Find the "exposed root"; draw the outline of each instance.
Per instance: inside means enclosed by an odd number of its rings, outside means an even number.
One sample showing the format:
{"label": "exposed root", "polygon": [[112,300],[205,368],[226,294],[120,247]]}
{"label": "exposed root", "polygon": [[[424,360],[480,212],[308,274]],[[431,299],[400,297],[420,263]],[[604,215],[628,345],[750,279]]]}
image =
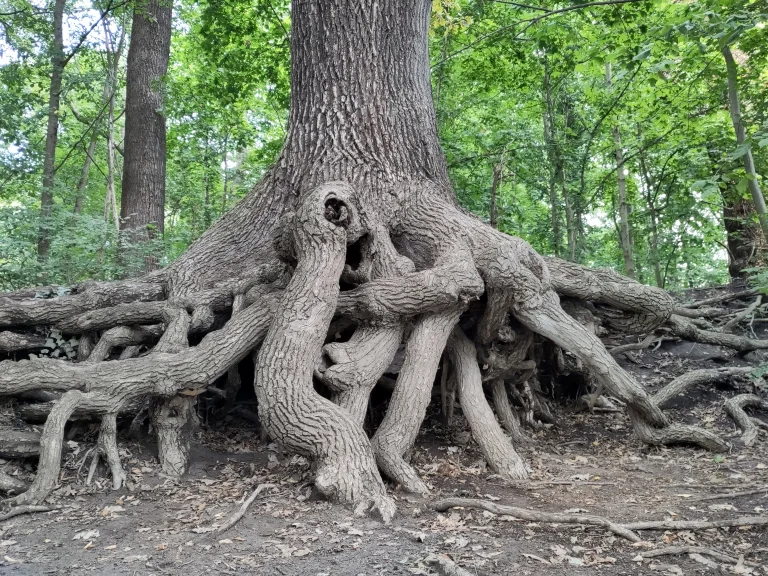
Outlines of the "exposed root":
{"label": "exposed root", "polygon": [[163,331],[161,325],[155,325],[153,326],[122,326],[109,329],[102,336],[91,352],[84,361],[91,362],[100,362],[108,359],[114,347],[134,346],[145,343],[156,339],[162,335]]}
{"label": "exposed root", "polygon": [[674,398],[693,386],[708,383],[713,383],[726,380],[734,376],[745,375],[754,371],[753,367],[734,367],[732,368],[721,368],[696,370],[688,372],[673,380],[652,397],[653,402],[662,407]]}
{"label": "exposed root", "polygon": [[402,457],[412,446],[425,415],[431,396],[431,391],[440,358],[451,330],[458,320],[461,310],[451,311],[425,315],[417,321],[405,348],[405,360],[397,381],[396,387],[384,419],[373,438],[372,443],[378,465],[385,474],[403,486],[406,491],[424,494],[428,492],[428,488],[411,466]]}
{"label": "exposed root", "polygon": [[484,500],[464,498],[450,498],[436,502],[433,508],[440,512],[456,507],[481,509],[500,515],[506,515],[532,522],[539,522],[553,524],[572,524],[589,525],[602,527],[619,536],[633,542],[638,542],[642,539],[629,529],[606,518],[594,515],[580,514],[554,513],[498,504]]}
{"label": "exposed root", "polygon": [[746,413],[744,409],[748,406],[755,406],[768,411],[768,401],[753,394],[741,394],[730,399],[725,402],[725,411],[736,423],[742,431],[741,438],[745,446],[752,446],[758,437],[758,429],[753,420]]}
{"label": "exposed root", "polygon": [[41,504],[55,486],[58,479],[65,424],[85,395],[81,392],[74,389],[64,394],[56,404],[48,417],[42,434],[40,443],[41,447],[37,473],[33,482],[27,491],[17,496],[13,500],[14,505]]}
{"label": "exposed root", "polygon": [[[115,412],[104,415],[101,425],[95,454],[101,455],[106,461],[112,476],[112,490],[118,490],[124,485],[126,478],[126,474],[121,464],[117,444],[117,427],[116,418],[117,414]],[[94,454],[94,461],[97,461],[97,456]]]}
{"label": "exposed root", "polygon": [[317,377],[335,392],[334,402],[349,412],[353,419],[362,425],[366,412],[371,391],[392,360],[401,342],[404,328],[400,321],[393,324],[364,325],[359,327],[347,342],[326,344],[323,348],[323,358],[327,358],[331,365],[327,367],[321,366],[317,371]]}
{"label": "exposed root", "polygon": [[48,512],[59,509],[59,507],[55,507],[39,505],[20,505],[12,508],[7,512],[3,514],[0,514],[0,522],[4,521],[17,516],[27,514]]}
{"label": "exposed root", "polygon": [[37,457],[40,452],[40,436],[39,432],[4,429],[0,431],[0,457],[5,458],[30,458]]}
{"label": "exposed root", "polygon": [[18,351],[43,348],[45,342],[45,338],[33,335],[16,333],[8,331],[0,331],[0,352],[14,352]]}
{"label": "exposed root", "polygon": [[736,335],[717,332],[709,330],[703,330],[697,327],[690,321],[680,316],[673,315],[668,319],[668,324],[671,328],[674,335],[691,341],[728,347],[738,351],[738,352],[745,353],[760,349],[768,349],[768,340],[764,340],[752,339]]}
{"label": "exposed root", "polygon": [[27,483],[17,479],[0,470],[0,491],[9,494],[16,494],[24,492],[28,487]]}
{"label": "exposed root", "polygon": [[510,405],[504,380],[498,379],[492,383],[492,392],[494,404],[499,420],[514,442],[518,444],[530,442],[530,439],[522,432],[519,417]]}
{"label": "exposed root", "polygon": [[644,417],[636,412],[631,405],[629,411],[635,434],[643,442],[650,445],[673,445],[677,444],[690,445],[697,445],[713,452],[723,453],[728,451],[729,447],[727,443],[714,433],[699,427],[679,424],[670,424],[664,427],[656,428],[648,424]]}
{"label": "exposed root", "polygon": [[462,411],[470,426],[473,435],[490,466],[499,474],[509,480],[515,482],[527,478],[527,471],[525,465],[502,430],[487,401],[482,386],[482,377],[478,364],[475,346],[464,334],[460,328],[456,327],[448,344],[448,351],[455,370]]}
{"label": "exposed root", "polygon": [[165,293],[164,286],[160,284],[127,281],[125,282],[85,283],[75,288],[72,295],[65,297],[46,299],[13,300],[6,298],[0,298],[0,327],[13,326],[28,326],[57,324],[76,315],[85,313],[95,309],[108,307],[127,302],[141,302],[163,300]]}
{"label": "exposed root", "polygon": [[653,341],[658,338],[653,334],[649,334],[639,342],[616,346],[608,350],[611,355],[615,356],[619,354],[631,351],[643,350],[649,347]]}
{"label": "exposed root", "polygon": [[313,388],[311,376],[336,306],[339,290],[338,281],[343,269],[347,242],[354,243],[359,225],[354,204],[354,192],[346,184],[330,183],[315,189],[304,201],[297,212],[293,229],[294,245],[298,263],[281,302],[281,312],[272,324],[256,361],[256,390],[261,419],[268,433],[289,449],[309,456],[317,462],[316,487],[330,499],[356,504],[360,511],[373,508],[387,521],[394,514],[395,504],[388,496],[377,470],[371,445],[360,425],[344,410],[318,395]]}

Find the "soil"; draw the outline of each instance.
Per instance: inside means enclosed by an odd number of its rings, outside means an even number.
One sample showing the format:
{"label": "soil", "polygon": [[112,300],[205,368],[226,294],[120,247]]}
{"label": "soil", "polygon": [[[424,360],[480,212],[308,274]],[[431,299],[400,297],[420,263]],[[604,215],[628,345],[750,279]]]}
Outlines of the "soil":
{"label": "soil", "polygon": [[[531,470],[531,484],[513,488],[488,470],[460,415],[450,428],[443,427],[437,414],[429,414],[410,459],[433,490],[427,499],[397,492],[398,515],[388,526],[371,518],[354,517],[351,510],[314,498],[309,465],[303,457],[280,454],[276,445],[262,443],[253,424],[238,419],[203,428],[198,437],[189,474],[179,481],[161,476],[152,446],[121,439],[120,447],[130,478],[128,488],[113,492],[102,468],[94,485],[84,486],[89,464],[86,455],[96,439],[87,428],[67,444],[61,484],[48,502],[62,507],[51,512],[17,517],[0,524],[0,575],[41,575],[46,574],[161,575],[250,574],[282,576],[434,574],[426,559],[432,553],[446,554],[471,574],[527,575],[548,574],[696,574],[714,571],[686,555],[668,555],[640,562],[637,555],[650,549],[694,545],[716,549],[745,561],[720,570],[736,574],[768,574],[768,532],[763,528],[640,532],[644,542],[635,545],[600,528],[526,522],[477,510],[455,509],[439,514],[432,507],[440,497],[457,496],[489,499],[499,503],[555,512],[582,510],[621,522],[670,519],[715,519],[767,513],[768,493],[701,501],[710,495],[768,487],[768,444],[762,432],[756,445],[746,449],[739,440],[739,432],[722,410],[723,401],[739,392],[756,392],[756,384],[744,378],[734,384],[695,388],[671,403],[670,417],[715,430],[733,444],[731,453],[719,455],[688,447],[649,448],[633,438],[629,421],[623,412],[574,413],[566,407],[556,406],[557,425],[531,434],[532,444],[518,448]],[[623,354],[619,360],[652,392],[685,370],[731,365],[758,365],[766,360],[757,352],[740,359],[732,351],[707,345],[665,341],[655,350]],[[221,535],[207,529],[225,522],[258,484],[275,484],[257,498],[239,523]],[[614,338],[609,345],[631,340]],[[31,478],[31,465],[22,475]]]}

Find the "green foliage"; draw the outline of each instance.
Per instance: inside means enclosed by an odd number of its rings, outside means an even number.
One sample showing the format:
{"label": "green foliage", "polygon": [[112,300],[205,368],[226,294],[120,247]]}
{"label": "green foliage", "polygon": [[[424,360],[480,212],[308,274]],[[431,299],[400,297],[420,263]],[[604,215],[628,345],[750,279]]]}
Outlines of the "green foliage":
{"label": "green foliage", "polygon": [[[548,3],[537,5],[465,0],[434,0],[430,43],[438,125],[452,180],[462,204],[485,219],[490,218],[490,192],[495,167],[502,169],[496,202],[498,227],[528,240],[540,253],[558,253],[589,265],[623,269],[617,230],[617,170],[625,171],[637,279],[675,289],[727,281],[723,203],[749,194],[740,158],[750,146],[760,174],[768,172],[767,40],[765,2],[724,0],[679,3],[668,0],[647,0],[611,5]],[[67,2],[65,52],[79,48],[65,67],[58,148],[50,259],[41,263],[35,257],[50,71],[52,33],[51,10],[24,0],[0,0],[0,243],[0,290],[33,284],[115,278],[139,269],[146,257],[169,263],[252,187],[278,154],[285,135],[289,97],[289,9],[286,0],[184,0],[175,4],[171,62],[164,84],[168,148],[165,236],[118,259],[119,238],[107,197],[107,129],[104,88],[106,69],[104,30],[93,25],[103,4],[96,1],[93,11]],[[719,50],[728,43],[739,61],[739,82],[748,142],[737,147],[727,107],[725,66]],[[116,193],[119,204],[126,51],[119,67],[114,134],[118,143]],[[113,43],[130,20],[130,8],[121,5],[106,18]],[[89,143],[95,132],[95,147],[78,214],[74,209]],[[620,133],[625,164],[615,166],[613,127]],[[766,272],[755,270],[752,277],[767,286]],[[611,64],[612,87],[605,80],[606,62]],[[553,234],[553,212],[560,234]]]}

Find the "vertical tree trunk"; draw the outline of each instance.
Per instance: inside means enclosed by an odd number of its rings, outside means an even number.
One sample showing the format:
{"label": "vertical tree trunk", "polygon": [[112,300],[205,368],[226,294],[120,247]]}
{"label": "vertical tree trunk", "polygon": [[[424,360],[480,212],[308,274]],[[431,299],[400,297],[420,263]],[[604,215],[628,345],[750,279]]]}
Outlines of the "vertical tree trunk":
{"label": "vertical tree trunk", "polygon": [[498,163],[493,167],[493,177],[490,198],[490,208],[489,212],[490,220],[490,225],[494,228],[498,228],[497,223],[497,196],[498,190],[501,184],[503,172],[503,166],[504,152],[502,155]]}
{"label": "vertical tree trunk", "polygon": [[545,55],[544,66],[544,87],[545,107],[543,119],[544,133],[550,169],[549,195],[551,214],[553,246],[553,252],[555,256],[559,256],[561,252],[561,238],[559,208],[559,202],[557,196],[557,183],[561,174],[560,155],[557,147],[555,131],[555,120],[553,104],[551,94],[551,86],[548,61]]}
{"label": "vertical tree trunk", "polygon": [[[650,173],[644,151],[640,151],[639,158],[644,184],[644,195],[649,215],[651,234],[649,241],[650,256],[654,272],[655,281],[658,287],[663,288],[664,282],[661,271],[659,247],[658,218],[658,210],[656,206],[656,199],[658,196],[656,189],[656,183]],[[642,143],[642,127],[638,122],[638,141]]]}
{"label": "vertical tree trunk", "polygon": [[[726,63],[728,87],[729,108],[738,146],[746,142],[746,132],[743,122],[738,91],[737,66],[729,46],[725,45],[722,50]],[[768,213],[765,200],[758,181],[751,149],[748,146],[743,156],[744,167],[748,181],[748,186],[764,237],[768,238]]]}
{"label": "vertical tree trunk", "polygon": [[[127,61],[127,75],[124,153],[121,205],[121,230],[127,231],[126,239],[130,245],[163,235],[166,167],[166,130],[163,106],[163,79],[167,72],[170,48],[172,4],[164,0],[149,0],[134,9],[132,29]],[[156,267],[156,259],[148,258],[145,265],[149,269]]]}
{"label": "vertical tree trunk", "polygon": [[108,167],[107,178],[107,188],[106,193],[111,205],[115,228],[119,231],[120,221],[118,213],[115,186],[115,164],[114,117],[115,99],[117,88],[117,75],[119,67],[119,62],[122,52],[125,34],[125,25],[121,30],[121,34],[116,49],[113,45],[111,34],[108,27],[106,18],[103,22],[105,35],[108,70],[109,99],[108,104],[107,139],[107,163]]}
{"label": "vertical tree trunk", "polygon": [[73,212],[75,214],[80,214],[82,211],[86,187],[87,187],[89,171],[94,153],[98,136],[98,132],[95,127],[93,127],[83,166],[81,170],[81,175],[77,186],[75,202]]}
{"label": "vertical tree trunk", "polygon": [[53,204],[53,190],[55,175],[55,160],[58,137],[58,130],[60,97],[64,64],[63,35],[63,19],[65,4],[65,0],[55,0],[53,16],[54,36],[52,58],[51,56],[52,70],[49,94],[48,114],[42,185],[40,217],[38,240],[38,259],[42,261],[47,259],[50,248],[51,225],[50,220]]}
{"label": "vertical tree trunk", "polygon": [[[626,183],[626,175],[620,133],[618,124],[615,124],[612,129],[616,162],[619,210],[619,238],[625,266],[625,272],[628,277],[634,278],[635,276],[629,218],[629,205],[627,200]],[[610,91],[612,85],[612,81],[611,66],[610,62],[606,62],[606,83]]]}

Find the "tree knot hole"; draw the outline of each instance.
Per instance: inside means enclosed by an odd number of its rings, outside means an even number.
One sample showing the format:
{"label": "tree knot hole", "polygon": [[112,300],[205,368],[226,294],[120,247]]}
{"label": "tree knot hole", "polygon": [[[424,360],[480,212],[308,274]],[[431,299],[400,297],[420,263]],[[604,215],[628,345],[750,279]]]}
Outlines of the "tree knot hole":
{"label": "tree knot hole", "polygon": [[347,228],[350,223],[350,213],[348,208],[344,202],[337,198],[331,197],[325,201],[325,218],[330,222],[340,227]]}

